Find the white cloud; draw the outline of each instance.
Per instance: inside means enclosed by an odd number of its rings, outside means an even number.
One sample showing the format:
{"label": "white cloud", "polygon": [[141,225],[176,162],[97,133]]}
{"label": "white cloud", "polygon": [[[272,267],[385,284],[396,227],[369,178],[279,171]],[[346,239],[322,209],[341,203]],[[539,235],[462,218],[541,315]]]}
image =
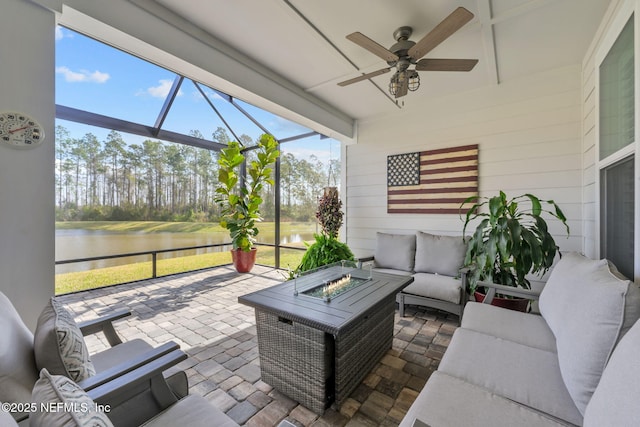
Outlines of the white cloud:
{"label": "white cloud", "polygon": [[56,73],[62,74],[67,82],[84,82],[101,83],[105,83],[110,77],[109,73],[105,73],[98,71],[90,72],[86,70],[74,71],[65,66],[56,67]]}
{"label": "white cloud", "polygon": [[56,26],[55,31],[55,39],[56,41],[61,40],[64,38],[73,38],[73,33],[70,32],[65,30],[60,26]]}
{"label": "white cloud", "polygon": [[[150,87],[145,90],[137,92],[137,95],[149,95],[153,97],[162,98],[166,98],[173,84],[173,80],[163,79],[159,81],[159,85]],[[182,90],[179,90],[177,96],[182,96],[183,94]]]}

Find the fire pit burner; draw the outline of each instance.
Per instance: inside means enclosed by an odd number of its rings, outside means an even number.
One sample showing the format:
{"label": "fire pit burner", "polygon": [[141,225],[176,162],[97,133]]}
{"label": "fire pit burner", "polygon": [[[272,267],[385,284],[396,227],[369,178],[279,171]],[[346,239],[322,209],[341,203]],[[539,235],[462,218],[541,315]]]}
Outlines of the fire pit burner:
{"label": "fire pit burner", "polygon": [[330,281],[325,281],[319,285],[303,291],[302,294],[322,299],[328,302],[333,298],[358,286],[368,281],[368,279],[353,277],[348,273]]}

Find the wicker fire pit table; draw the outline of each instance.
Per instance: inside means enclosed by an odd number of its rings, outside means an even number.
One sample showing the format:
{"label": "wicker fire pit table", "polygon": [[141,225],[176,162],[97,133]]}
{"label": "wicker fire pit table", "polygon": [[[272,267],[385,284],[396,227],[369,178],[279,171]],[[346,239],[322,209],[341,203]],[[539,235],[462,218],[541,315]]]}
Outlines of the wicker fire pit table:
{"label": "wicker fire pit table", "polygon": [[339,407],[392,345],[396,294],[414,280],[411,276],[401,276],[379,273],[356,268],[355,263],[341,262],[317,270],[278,285],[239,297],[239,302],[255,308],[261,371],[263,381],[320,415],[333,403]]}

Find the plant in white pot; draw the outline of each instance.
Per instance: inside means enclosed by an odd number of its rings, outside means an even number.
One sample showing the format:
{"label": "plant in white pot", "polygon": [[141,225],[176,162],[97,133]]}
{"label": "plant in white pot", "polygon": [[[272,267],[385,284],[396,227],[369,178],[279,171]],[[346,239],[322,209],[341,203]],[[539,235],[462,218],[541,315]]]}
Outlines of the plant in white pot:
{"label": "plant in white pot", "polygon": [[265,184],[274,185],[271,166],[279,157],[278,144],[271,135],[263,134],[258,141],[257,159],[250,162],[247,166],[247,178],[242,182],[239,171],[241,166],[245,160],[240,144],[235,141],[229,142],[228,147],[222,150],[219,157],[218,184],[216,191],[217,195],[215,200],[221,208],[220,225],[229,231],[233,246],[232,253],[234,264],[238,272],[247,272],[252,269],[256,258],[256,250],[254,246],[259,230],[256,224],[261,221],[260,206],[263,201],[260,192]]}
{"label": "plant in white pot", "polygon": [[[463,231],[463,235],[472,220],[481,219],[468,243],[464,266],[469,268],[468,281],[470,293],[482,298],[476,291],[480,281],[488,282],[512,287],[531,288],[527,275],[531,274],[540,276],[544,275],[553,264],[556,254],[560,254],[559,249],[542,215],[546,214],[558,220],[565,226],[568,237],[570,232],[565,215],[557,204],[552,200],[542,200],[531,194],[526,194],[509,199],[501,190],[498,195],[490,198],[471,197],[465,200],[462,205],[475,201],[474,205],[467,211]],[[528,299],[521,306],[526,309]],[[544,209],[545,204],[553,209]],[[480,211],[486,206],[487,212]]]}

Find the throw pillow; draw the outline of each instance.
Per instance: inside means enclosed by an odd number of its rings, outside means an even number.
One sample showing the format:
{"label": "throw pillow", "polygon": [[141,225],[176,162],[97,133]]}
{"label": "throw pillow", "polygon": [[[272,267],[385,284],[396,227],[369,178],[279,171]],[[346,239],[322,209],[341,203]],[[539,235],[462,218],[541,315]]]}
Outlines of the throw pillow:
{"label": "throw pillow", "polygon": [[603,371],[616,344],[629,328],[638,318],[640,307],[640,289],[628,280],[623,280],[613,274],[606,260],[591,260],[578,253],[566,253],[553,269],[540,297],[540,311],[555,336],[560,370],[564,382],[577,408],[584,414],[587,405],[600,380]]}
{"label": "throw pillow", "polygon": [[459,276],[459,271],[463,264],[467,248],[466,244],[462,236],[447,236],[435,235],[418,231],[416,237],[416,247],[415,266],[414,268],[416,272],[433,273],[454,277]]}
{"label": "throw pillow", "polygon": [[393,269],[405,271],[412,271],[414,267],[415,252],[416,246],[416,240],[415,235],[410,235],[392,234],[377,232],[376,247],[374,256],[376,267]]}
{"label": "throw pillow", "polygon": [[36,382],[32,394],[32,402],[37,410],[29,415],[29,426],[36,427],[62,426],[71,427],[114,427],[105,413],[98,411],[97,406],[84,390],[68,378],[64,376],[51,375],[44,368],[40,374],[40,379]]}
{"label": "throw pillow", "polygon": [[67,376],[77,383],[96,374],[95,369],[91,360],[82,334],[69,312],[52,297],[40,316],[38,320],[34,338],[34,351],[38,369],[46,368],[51,374]]}

